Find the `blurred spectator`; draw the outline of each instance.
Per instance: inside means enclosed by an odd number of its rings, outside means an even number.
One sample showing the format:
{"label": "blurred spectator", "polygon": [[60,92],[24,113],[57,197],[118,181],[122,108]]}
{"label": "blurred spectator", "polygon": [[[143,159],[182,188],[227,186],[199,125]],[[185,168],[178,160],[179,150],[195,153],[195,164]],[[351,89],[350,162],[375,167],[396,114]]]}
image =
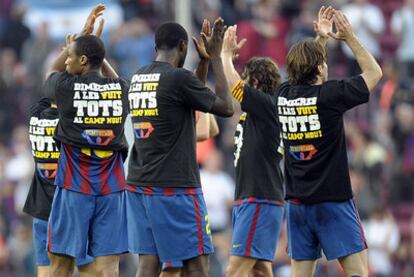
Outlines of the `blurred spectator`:
{"label": "blurred spectator", "polygon": [[116,30],[111,35],[110,47],[112,56],[118,61],[120,70],[119,73],[122,77],[130,78],[137,69],[152,62],[155,56],[154,43],[154,34],[147,23],[147,22],[140,18],[134,18],[122,25]]}
{"label": "blurred spectator", "polygon": [[414,47],[413,49],[414,41],[414,0],[405,0],[405,5],[399,10],[395,11],[392,15],[391,25],[391,29],[393,33],[400,37],[400,43],[396,55],[397,58],[400,63],[400,67],[401,77],[404,80],[410,80],[412,83],[411,79],[414,75]]}
{"label": "blurred spectator", "polygon": [[30,29],[26,26],[24,24],[22,20],[26,10],[24,6],[20,4],[15,4],[12,8],[10,19],[5,22],[4,28],[4,32],[0,33],[1,37],[0,38],[0,47],[8,47],[14,50],[19,61],[21,57],[21,51],[24,43],[30,36]]}
{"label": "blurred spectator", "polygon": [[222,171],[223,165],[223,155],[218,151],[213,149],[207,157],[203,164],[203,168],[200,172],[201,183],[209,217],[210,229],[212,233],[213,240],[213,244],[215,248],[215,254],[211,257],[210,262],[211,266],[210,271],[212,275],[218,277],[223,275],[225,263],[222,262],[227,260],[230,240],[230,237],[227,231],[229,227],[230,219],[230,211],[232,207],[235,185],[233,180],[229,175]]}
{"label": "blurred spectator", "polygon": [[373,276],[384,277],[388,277],[395,276],[392,264],[392,258],[399,246],[400,236],[399,230],[392,215],[385,207],[378,203],[376,208],[372,213],[368,220],[363,224],[365,231],[366,239],[369,246],[369,256],[368,254],[369,265]]}
{"label": "blurred spectator", "polygon": [[33,276],[35,271],[34,260],[34,254],[32,242],[32,230],[30,220],[19,222],[12,228],[12,232],[9,238],[8,244],[10,248],[10,259],[14,272],[14,276]]}
{"label": "blurred spectator", "polygon": [[411,85],[407,80],[402,78],[401,73],[400,75],[401,70],[400,66],[396,62],[390,61],[384,61],[382,66],[383,72],[383,80],[382,86],[380,90],[379,107],[381,112],[388,113],[392,109],[400,102],[411,101],[410,90]]}
{"label": "blurred spectator", "polygon": [[[393,276],[414,276],[414,215],[411,231],[407,231],[411,216],[401,216],[401,211],[412,208],[414,196],[414,90],[412,78],[414,74],[414,26],[414,0],[355,0],[344,8],[354,26],[354,30],[376,57],[383,60],[384,79],[378,91],[372,94],[369,103],[350,112],[345,123],[348,127],[346,132],[348,141],[351,145],[348,153],[355,201],[360,209],[361,218],[367,219],[378,202],[389,203],[395,217],[396,223],[390,223],[386,215],[374,222],[386,222],[379,229],[382,234],[384,226],[399,225],[401,240],[395,254],[384,263],[393,267]],[[33,169],[25,128],[28,106],[42,93],[43,70],[52,56],[58,54],[65,41],[59,40],[60,46],[55,46],[52,37],[54,30],[60,35],[76,25],[67,9],[56,9],[56,13],[50,13],[47,2],[52,6],[64,3],[76,11],[76,3],[84,5],[82,1],[40,1],[44,10],[35,5],[24,18],[31,26],[25,26],[20,19],[26,10],[14,0],[0,0],[0,221],[0,276],[34,276],[30,269],[31,253],[29,225],[19,209],[29,184],[27,179]],[[199,22],[206,17],[212,21],[218,16],[223,16],[228,26],[238,21],[239,39],[245,37],[249,40],[240,53],[239,67],[254,55],[272,56],[283,68],[288,47],[296,41],[313,34],[312,20],[316,18],[321,1],[308,0],[195,0],[190,2],[194,22]],[[175,1],[163,0],[118,0],[108,4],[106,27],[117,28],[115,32],[107,31],[111,41],[107,45],[107,57],[120,67],[120,75],[127,79],[139,67],[151,61],[154,54],[153,35],[155,28],[161,22],[175,20]],[[205,159],[201,157],[203,186],[206,198],[217,256],[211,257],[212,276],[222,276],[229,252],[229,245],[231,237],[231,208],[234,186],[231,178],[234,174],[233,158],[234,132],[238,118],[237,113],[230,119],[218,118],[221,134],[207,143]],[[334,57],[329,65],[331,79],[348,75],[346,63],[348,55],[342,53],[341,44],[332,43],[328,55]],[[274,263],[277,276],[289,276],[289,259],[286,254],[285,233],[282,233]],[[388,37],[388,29],[400,35],[401,41],[398,51],[393,55],[394,48],[379,47],[378,36],[384,30]],[[315,276],[342,276],[336,264],[322,259]],[[134,258],[126,257],[121,262],[121,276],[132,276],[136,267]],[[349,0],[329,0],[322,3],[339,8]],[[125,23],[119,23],[121,6],[124,12]],[[383,15],[389,20],[390,28],[385,28]],[[357,65],[353,62],[351,73],[357,72]],[[43,16],[46,9],[53,20]],[[384,43],[391,40],[387,37],[380,40]],[[189,51],[195,51],[190,41]],[[197,27],[193,31],[197,34],[201,28]],[[31,27],[32,36],[26,27]],[[188,58],[191,65],[191,52]]]}
{"label": "blurred spectator", "polygon": [[371,188],[367,182],[367,179],[364,174],[364,171],[351,168],[350,170],[350,174],[352,189],[354,196],[354,200],[358,209],[359,214],[361,219],[363,220],[367,219],[372,212],[378,200],[378,195],[373,192]]}
{"label": "blurred spectator", "polygon": [[412,105],[408,103],[401,103],[396,108],[393,128],[392,129],[392,135],[396,149],[394,165],[394,174],[392,182],[390,200],[394,203],[414,201],[414,188],[412,185],[414,182],[414,134],[413,130],[414,124],[414,111]]}
{"label": "blurred spectator", "polygon": [[[367,49],[372,53],[374,57],[379,58],[381,53],[378,37],[384,30],[385,25],[383,15],[380,9],[376,6],[372,4],[367,0],[354,0],[349,4],[345,5],[342,9],[350,22],[355,33]],[[346,44],[342,44],[344,53],[349,59],[349,75],[355,75],[360,73],[359,67],[350,48]]]}
{"label": "blurred spectator", "polygon": [[41,96],[42,90],[41,90],[45,72],[38,66],[42,65],[47,58],[49,54],[53,51],[56,46],[50,38],[49,33],[49,27],[47,22],[43,22],[42,24],[39,24],[38,29],[34,35],[28,40],[24,43],[22,51],[22,58],[25,65],[27,71],[28,77],[31,86],[35,90],[32,94],[32,101],[35,101]]}
{"label": "blurred spectator", "polygon": [[289,46],[293,45],[293,44],[306,38],[310,38],[315,37],[315,33],[313,29],[313,21],[315,18],[315,13],[313,10],[307,9],[303,9],[300,14],[298,18],[292,23],[292,29],[289,36]]}
{"label": "blurred spectator", "polygon": [[10,12],[13,0],[0,0],[0,37],[1,37],[5,27],[5,23],[7,19],[10,15]]}
{"label": "blurred spectator", "polygon": [[289,28],[289,22],[278,14],[278,5],[272,1],[266,0],[259,0],[252,8],[253,16],[252,20],[242,21],[238,23],[238,38],[247,38],[247,43],[244,45],[239,54],[239,65],[244,65],[252,56],[265,56],[270,57],[276,61],[280,68],[285,68],[287,49],[286,41]]}

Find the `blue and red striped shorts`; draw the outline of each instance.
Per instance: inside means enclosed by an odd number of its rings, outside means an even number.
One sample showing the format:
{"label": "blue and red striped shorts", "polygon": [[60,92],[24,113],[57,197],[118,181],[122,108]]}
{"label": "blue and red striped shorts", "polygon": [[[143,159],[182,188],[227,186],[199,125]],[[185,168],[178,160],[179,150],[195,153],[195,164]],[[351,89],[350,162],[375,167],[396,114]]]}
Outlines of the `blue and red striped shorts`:
{"label": "blue and red striped shorts", "polygon": [[201,188],[176,188],[142,187],[132,186],[128,185],[127,194],[128,242],[129,251],[133,253],[151,255],[157,255],[163,264],[163,268],[174,267],[183,267],[183,261],[199,256],[213,253],[213,248],[211,240],[211,233],[209,227],[207,211]]}
{"label": "blue and red striped shorts", "polygon": [[121,152],[105,151],[94,149],[82,149],[62,143],[61,146],[58,168],[55,180],[55,184],[62,188],[84,194],[97,196],[102,195],[106,195],[125,190],[126,184],[122,156]]}
{"label": "blue and red striped shorts", "polygon": [[251,198],[245,198],[247,199],[237,200],[233,208],[233,214],[232,218],[233,224],[233,233],[231,249],[231,256],[241,256],[254,258],[260,260],[273,261],[283,222],[283,203],[267,199]]}
{"label": "blue and red striped shorts", "polygon": [[324,202],[316,204],[304,204],[297,200],[290,200],[286,202],[286,211],[288,242],[288,252],[290,257],[295,260],[315,260],[321,257],[321,249],[328,260],[337,259],[351,254],[360,252],[367,248],[363,230],[356,207],[352,199],[341,202]]}

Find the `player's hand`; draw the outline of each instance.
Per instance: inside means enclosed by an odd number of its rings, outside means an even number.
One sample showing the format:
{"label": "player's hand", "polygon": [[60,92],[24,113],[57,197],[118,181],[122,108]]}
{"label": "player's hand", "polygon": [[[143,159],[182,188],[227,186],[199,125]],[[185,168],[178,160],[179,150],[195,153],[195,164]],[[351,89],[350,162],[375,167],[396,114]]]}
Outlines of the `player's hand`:
{"label": "player's hand", "polygon": [[206,35],[207,41],[211,40],[212,31],[211,30],[210,26],[210,22],[206,19],[203,20],[202,29],[200,35],[201,36],[197,39],[194,37],[192,37],[193,42],[198,53],[200,59],[203,60],[209,60],[210,58],[209,54],[207,52],[204,41],[202,37],[202,34]]}
{"label": "player's hand", "polygon": [[351,24],[350,23],[344,14],[340,11],[335,11],[333,18],[334,23],[337,30],[336,34],[332,32],[327,33],[333,38],[337,40],[346,40],[353,37],[354,35]]}
{"label": "player's hand", "polygon": [[224,33],[226,29],[223,19],[220,16],[219,18],[215,20],[212,32],[212,34],[209,38],[205,33],[200,34],[204,43],[207,54],[212,58],[219,58],[221,53],[223,43]]}
{"label": "player's hand", "polygon": [[237,25],[233,25],[235,26],[230,26],[226,31],[224,35],[223,45],[222,50],[222,55],[231,55],[233,61],[237,59],[239,55],[238,53],[239,51],[247,41],[245,38],[237,42],[238,38],[237,37]]}
{"label": "player's hand", "polygon": [[335,13],[335,9],[334,9],[330,6],[327,8],[324,7],[326,6],[322,6],[319,11],[318,15],[318,19],[317,21],[313,21],[314,30],[318,36],[322,37],[323,38],[328,38],[330,33],[332,32],[333,22],[333,17]]}
{"label": "player's hand", "polygon": [[[96,19],[102,15],[103,15],[103,11],[107,8],[102,4],[98,4],[93,8],[88,17],[82,30],[80,34],[81,36],[85,35],[89,35],[93,33],[94,27],[94,26]],[[102,34],[102,29],[101,32]]]}
{"label": "player's hand", "polygon": [[66,35],[66,43],[65,47],[67,50],[70,46],[75,40],[77,36],[76,32],[75,34],[70,34],[70,33]]}

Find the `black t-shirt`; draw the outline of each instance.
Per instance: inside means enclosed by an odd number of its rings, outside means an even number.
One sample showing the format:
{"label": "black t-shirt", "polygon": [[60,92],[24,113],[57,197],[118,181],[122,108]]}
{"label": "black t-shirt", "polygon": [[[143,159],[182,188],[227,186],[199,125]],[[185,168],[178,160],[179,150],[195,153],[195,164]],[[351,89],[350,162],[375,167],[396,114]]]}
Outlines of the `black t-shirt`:
{"label": "black t-shirt", "polygon": [[235,147],[234,151],[235,158],[234,162],[236,169],[236,185],[235,200],[251,197],[258,198],[264,198],[279,201],[283,201],[284,196],[283,179],[279,163],[282,157],[280,153],[280,131],[278,123],[277,114],[276,100],[274,96],[263,93],[240,82],[234,88],[232,92],[236,99],[240,101],[243,113],[237,126],[235,134]]}
{"label": "black t-shirt", "polygon": [[126,116],[128,113],[128,101],[127,97],[128,85],[124,80],[100,76],[97,72],[91,72],[81,75],[72,75],[65,72],[58,72],[51,75],[46,82],[46,91],[48,96],[55,97],[59,112],[59,121],[54,138],[59,142],[72,145],[79,148],[88,148],[105,150],[122,151],[125,156],[128,150],[128,145],[124,135],[124,124]]}
{"label": "black t-shirt", "polygon": [[342,81],[328,81],[321,85],[307,86],[292,86],[286,83],[280,87],[278,95],[278,112],[285,152],[286,199],[298,199],[305,203],[317,203],[331,201],[344,201],[353,197],[350,181],[342,113],[369,100],[369,91],[362,77],[356,76]]}
{"label": "black t-shirt", "polygon": [[130,112],[132,121],[135,140],[130,156],[127,183],[132,185],[143,186],[178,187],[200,187],[199,171],[196,161],[195,117],[195,110],[206,112],[210,111],[217,96],[209,89],[190,71],[180,68],[175,68],[167,62],[154,62],[138,70],[132,78],[129,94]]}
{"label": "black t-shirt", "polygon": [[58,112],[56,108],[51,108],[50,100],[43,98],[32,106],[30,111],[29,132],[29,138],[31,143],[32,151],[36,166],[30,189],[24,206],[23,211],[37,218],[47,220],[49,216],[55,189],[54,178],[56,174],[59,151],[53,138],[55,128],[58,123]]}

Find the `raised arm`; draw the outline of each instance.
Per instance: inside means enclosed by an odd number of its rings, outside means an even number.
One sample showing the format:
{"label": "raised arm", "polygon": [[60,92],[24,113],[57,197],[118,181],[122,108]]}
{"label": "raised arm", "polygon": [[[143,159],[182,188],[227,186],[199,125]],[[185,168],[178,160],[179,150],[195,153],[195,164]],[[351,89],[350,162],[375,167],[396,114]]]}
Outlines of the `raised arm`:
{"label": "raised arm", "polygon": [[220,131],[219,132],[219,127],[215,117],[213,114],[208,114],[209,118],[209,136],[210,138],[214,137],[218,135]]}
{"label": "raised arm", "polygon": [[370,92],[372,92],[374,88],[378,83],[382,77],[382,72],[381,68],[373,56],[362,44],[354,33],[351,25],[348,20],[341,11],[336,11],[333,17],[335,25],[337,29],[337,33],[331,33],[329,35],[338,40],[343,40],[350,48],[354,54],[357,61],[361,69],[362,73],[361,75],[365,82]]}
{"label": "raised arm", "polygon": [[[76,38],[76,34],[72,35],[68,34],[66,38],[66,45],[55,60],[53,61],[46,74],[46,79],[54,72],[61,72],[65,71],[66,67],[65,62],[68,56],[68,50],[69,46]],[[96,19],[102,15],[105,9],[105,5],[99,4],[93,8],[88,17],[81,32],[80,31],[80,36],[92,34],[94,29],[94,25],[96,21]],[[108,77],[117,78],[118,76],[114,69],[111,66],[105,58],[102,67],[102,71],[103,75]],[[105,20],[101,19],[95,36],[100,37],[102,33]]]}
{"label": "raised arm", "polygon": [[215,91],[217,96],[212,108],[210,112],[217,115],[222,116],[230,117],[234,114],[232,99],[224,74],[223,65],[221,58],[221,51],[223,43],[223,39],[225,30],[224,22],[222,18],[218,18],[215,22],[210,40],[205,34],[201,34],[206,48],[206,50],[210,57],[210,61],[214,75],[215,79]]}
{"label": "raised arm", "polygon": [[[197,39],[193,36],[192,39],[200,59],[199,63],[195,72],[195,75],[205,84],[207,80],[208,69],[210,57],[206,50],[204,43],[204,41],[201,36]],[[204,19],[202,27],[202,31],[199,35],[203,34],[206,36],[208,40],[211,38],[211,32],[210,23],[208,20]]]}
{"label": "raised arm", "polygon": [[316,41],[320,44],[325,47],[328,41],[329,37],[329,33],[333,32],[332,31],[333,23],[333,15],[335,14],[335,10],[330,6],[327,8],[324,7],[326,6],[322,6],[319,11],[318,15],[318,19],[317,21],[313,21],[314,30],[317,36],[316,35],[315,41]]}
{"label": "raised arm", "polygon": [[237,25],[229,27],[226,31],[224,36],[223,47],[221,55],[223,62],[224,71],[227,83],[230,89],[234,88],[234,87],[241,79],[233,64],[233,60],[237,53],[245,43],[247,39],[243,39],[237,44]]}

